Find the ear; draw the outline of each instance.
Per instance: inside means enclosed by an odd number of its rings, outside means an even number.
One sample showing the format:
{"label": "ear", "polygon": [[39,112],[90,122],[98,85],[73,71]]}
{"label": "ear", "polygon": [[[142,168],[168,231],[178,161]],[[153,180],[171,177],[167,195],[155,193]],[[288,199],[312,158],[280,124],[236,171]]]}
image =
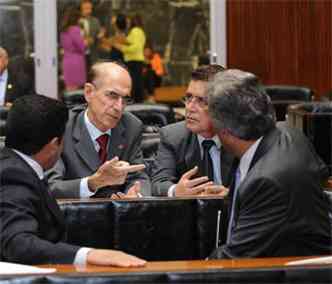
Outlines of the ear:
{"label": "ear", "polygon": [[90,83],[85,83],[84,88],[84,96],[86,101],[89,102],[90,102],[92,97],[94,94],[95,86]]}
{"label": "ear", "polygon": [[52,148],[59,147],[62,141],[63,140],[58,137],[54,137],[49,143],[49,144]]}

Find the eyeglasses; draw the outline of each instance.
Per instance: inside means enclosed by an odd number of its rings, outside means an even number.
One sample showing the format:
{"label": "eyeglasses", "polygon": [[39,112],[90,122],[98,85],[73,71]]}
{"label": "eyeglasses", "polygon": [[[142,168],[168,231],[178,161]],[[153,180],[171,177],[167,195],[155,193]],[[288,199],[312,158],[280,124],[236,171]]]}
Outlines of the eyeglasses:
{"label": "eyeglasses", "polygon": [[[105,91],[103,94],[109,99],[113,102],[118,101],[120,99],[122,99],[122,102],[124,106],[129,105],[134,103],[134,102],[130,96],[123,96],[113,91]],[[96,89],[97,89],[96,85],[93,83],[90,84]]]}
{"label": "eyeglasses", "polygon": [[104,95],[112,101],[119,101],[117,100],[122,99],[123,106],[124,105],[128,105],[133,104],[133,101],[131,97],[129,96],[123,96],[113,91],[108,91],[104,92]]}
{"label": "eyeglasses", "polygon": [[208,98],[206,97],[195,96],[189,93],[186,93],[182,100],[186,104],[187,104],[194,101],[201,107],[206,107],[208,104]]}

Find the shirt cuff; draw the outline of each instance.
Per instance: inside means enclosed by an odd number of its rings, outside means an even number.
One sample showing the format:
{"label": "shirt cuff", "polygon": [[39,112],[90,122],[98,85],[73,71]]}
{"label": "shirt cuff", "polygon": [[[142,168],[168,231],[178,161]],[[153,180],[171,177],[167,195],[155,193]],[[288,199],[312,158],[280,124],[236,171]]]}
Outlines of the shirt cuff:
{"label": "shirt cuff", "polygon": [[95,193],[90,191],[88,185],[88,177],[84,177],[86,178],[82,178],[80,182],[80,198],[85,198],[93,196]]}
{"label": "shirt cuff", "polygon": [[176,184],[173,184],[168,190],[167,196],[170,197],[175,197],[175,190]]}
{"label": "shirt cuff", "polygon": [[77,252],[75,256],[73,264],[76,266],[83,266],[87,264],[87,254],[93,249],[91,248],[81,247]]}

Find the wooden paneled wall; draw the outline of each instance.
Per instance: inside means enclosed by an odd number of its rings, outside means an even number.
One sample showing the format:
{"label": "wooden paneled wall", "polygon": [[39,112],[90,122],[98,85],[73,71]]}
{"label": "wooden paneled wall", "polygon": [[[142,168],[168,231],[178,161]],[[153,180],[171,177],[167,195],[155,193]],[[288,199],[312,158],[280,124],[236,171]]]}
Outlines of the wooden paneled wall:
{"label": "wooden paneled wall", "polygon": [[332,90],[332,0],[227,0],[227,66],[252,72],[259,76],[265,84],[286,84],[308,86],[315,92],[316,99]]}

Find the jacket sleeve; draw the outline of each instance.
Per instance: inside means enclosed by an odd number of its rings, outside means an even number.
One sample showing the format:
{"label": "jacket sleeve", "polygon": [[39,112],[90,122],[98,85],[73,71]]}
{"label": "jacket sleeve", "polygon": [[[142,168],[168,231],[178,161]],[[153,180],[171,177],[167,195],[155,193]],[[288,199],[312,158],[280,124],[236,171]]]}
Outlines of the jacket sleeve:
{"label": "jacket sleeve", "polygon": [[45,213],[41,208],[45,208],[40,196],[36,192],[39,188],[34,188],[27,183],[14,182],[16,183],[3,183],[0,190],[0,211],[1,225],[0,229],[1,247],[1,258],[6,261],[23,263],[27,264],[68,263],[73,263],[74,259],[79,247],[67,244],[56,239],[60,229],[55,227],[49,228],[48,235],[55,240],[51,241],[42,238],[40,233],[41,227],[40,218],[44,217]]}
{"label": "jacket sleeve", "polygon": [[152,180],[153,190],[153,195],[162,196],[167,196],[169,188],[174,184],[177,183],[178,179],[176,171],[176,156],[177,154],[175,149],[167,138],[169,136],[166,129],[162,128],[160,131],[160,143],[156,159],[156,166],[153,172]]}

